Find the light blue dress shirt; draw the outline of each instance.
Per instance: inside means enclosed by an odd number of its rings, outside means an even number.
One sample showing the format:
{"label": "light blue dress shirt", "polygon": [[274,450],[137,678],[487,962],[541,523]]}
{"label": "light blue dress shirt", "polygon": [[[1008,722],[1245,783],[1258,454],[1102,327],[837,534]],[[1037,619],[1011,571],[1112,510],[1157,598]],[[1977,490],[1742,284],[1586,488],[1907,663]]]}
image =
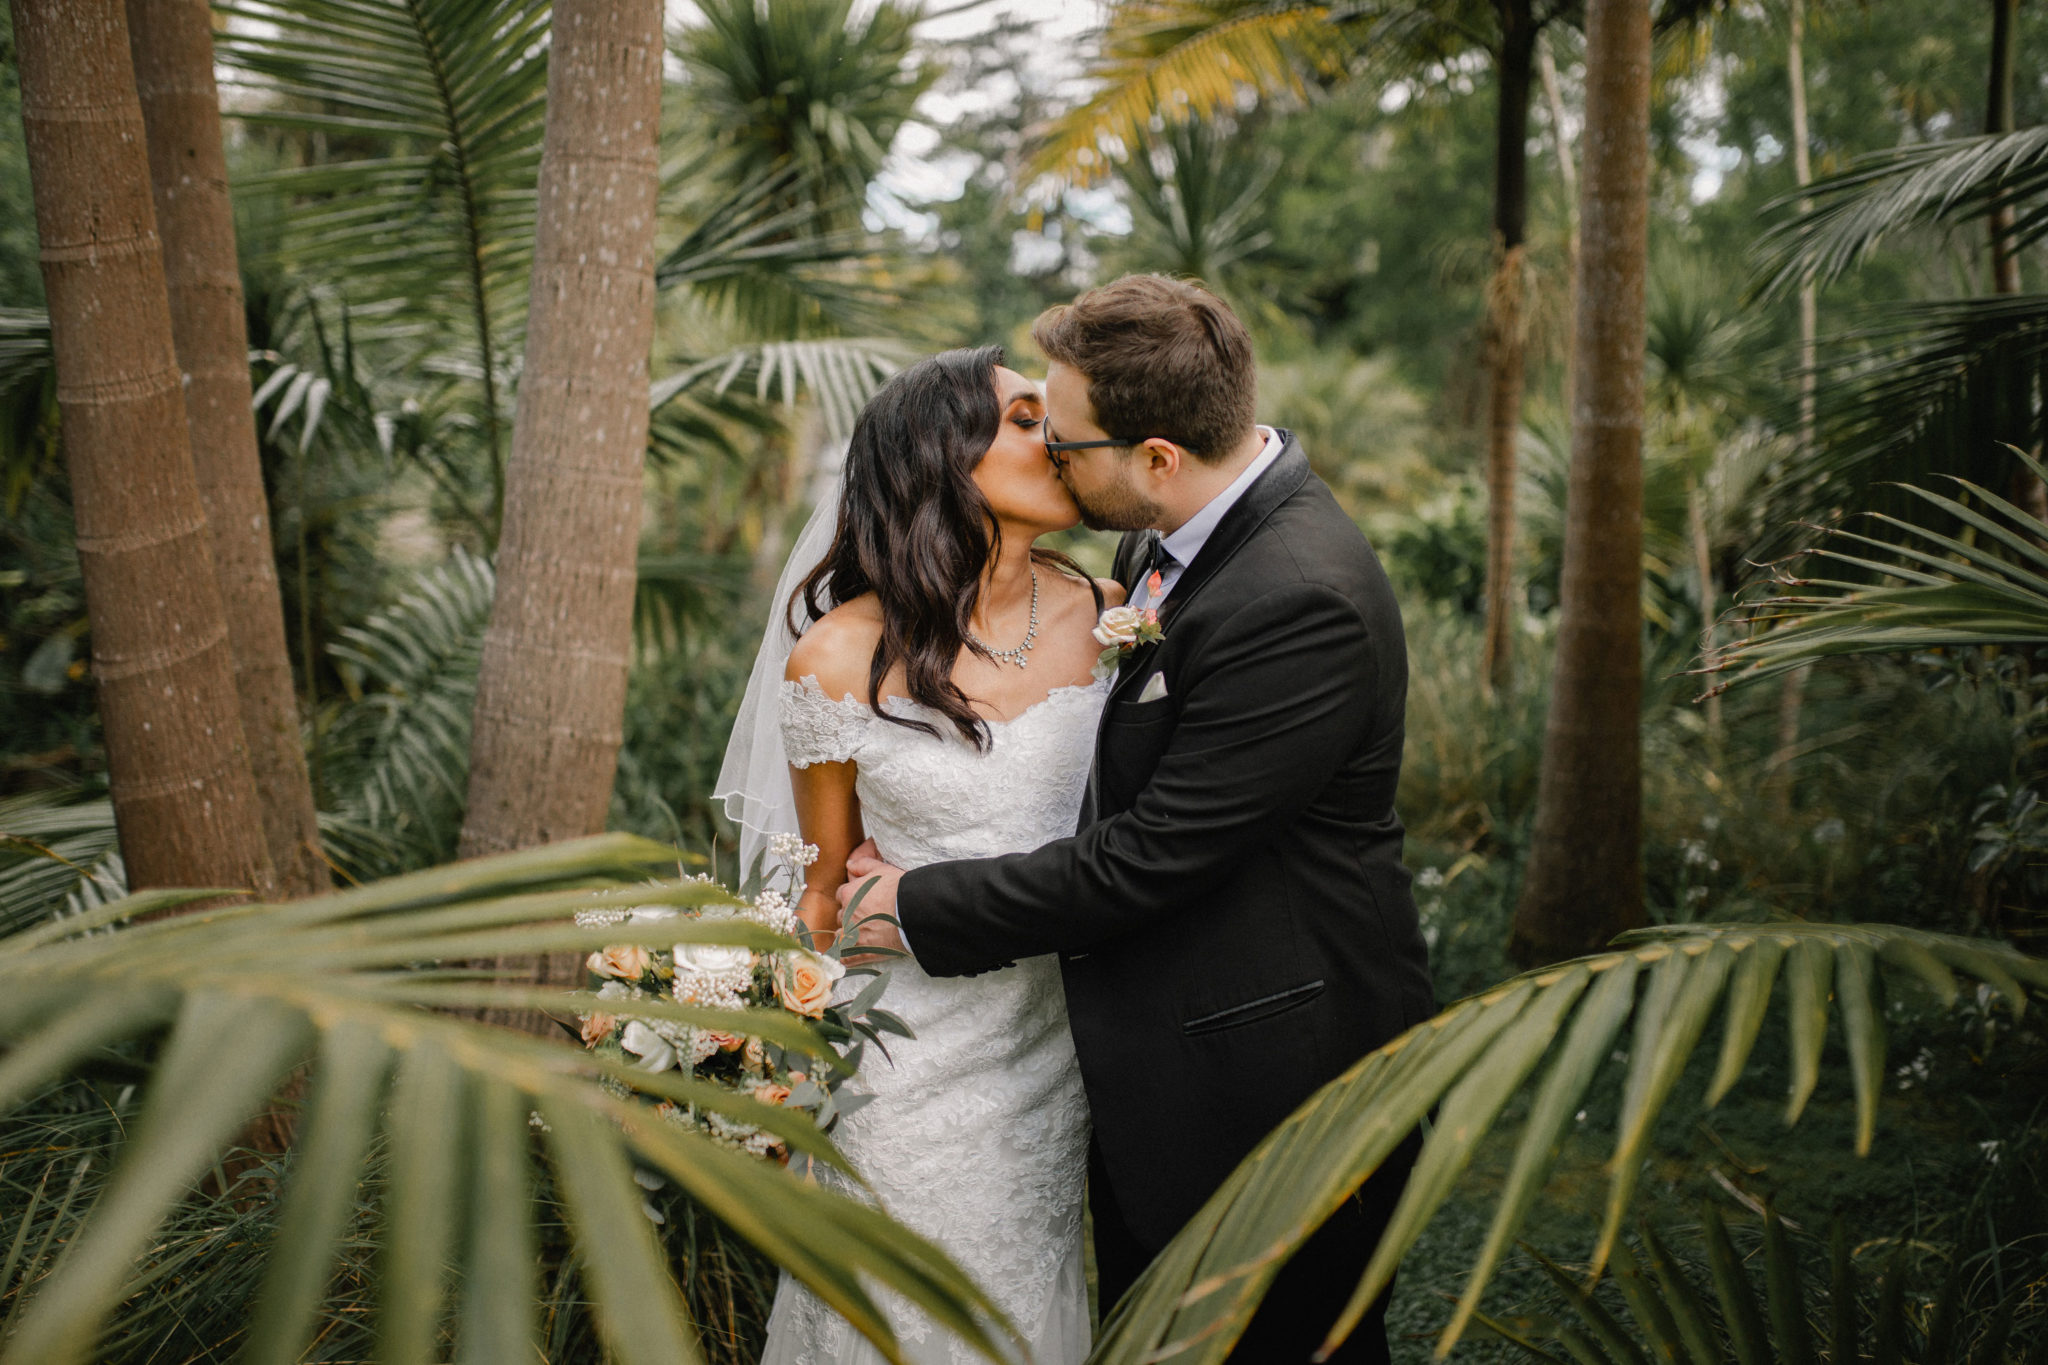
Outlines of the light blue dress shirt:
{"label": "light blue dress shirt", "polygon": [[1276,429],[1259,427],[1266,440],[1262,451],[1232,482],[1172,533],[1162,537],[1162,546],[1173,561],[1161,571],[1161,591],[1157,599],[1151,595],[1149,577],[1141,579],[1130,599],[1130,604],[1141,609],[1153,606],[1169,594],[1188,564],[1192,562],[1228,511],[1277,458],[1284,444]]}

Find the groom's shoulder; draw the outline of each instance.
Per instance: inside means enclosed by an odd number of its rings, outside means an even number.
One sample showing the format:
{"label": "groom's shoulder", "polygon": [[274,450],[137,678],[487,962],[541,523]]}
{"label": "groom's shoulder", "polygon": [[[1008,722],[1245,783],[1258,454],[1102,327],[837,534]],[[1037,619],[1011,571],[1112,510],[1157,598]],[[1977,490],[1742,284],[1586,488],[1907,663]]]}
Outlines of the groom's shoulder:
{"label": "groom's shoulder", "polygon": [[1386,580],[1378,560],[1365,536],[1320,478],[1310,471],[1299,488],[1277,505],[1246,546],[1255,576],[1269,581],[1290,579],[1332,587],[1348,595],[1377,590]]}

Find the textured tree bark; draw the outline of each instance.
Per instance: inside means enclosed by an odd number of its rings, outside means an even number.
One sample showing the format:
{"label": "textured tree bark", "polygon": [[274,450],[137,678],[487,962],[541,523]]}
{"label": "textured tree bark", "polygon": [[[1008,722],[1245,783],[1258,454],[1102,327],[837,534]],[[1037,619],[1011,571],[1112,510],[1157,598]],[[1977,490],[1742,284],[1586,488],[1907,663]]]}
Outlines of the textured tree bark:
{"label": "textured tree bark", "polygon": [[228,634],[193,465],[153,207],[144,133],[121,0],[13,0],[26,143],[50,316],[60,410],[117,827],[132,886],[233,886],[269,893],[273,880],[242,732]]}
{"label": "textured tree bark", "polygon": [[289,657],[252,407],[246,322],[213,67],[210,9],[204,0],[127,0],[129,41],[146,128],[154,204],[163,250],[173,331],[184,390],[191,449],[228,628],[243,730],[261,806],[264,835],[281,894],[293,898],[326,890],[332,882],[321,849]]}
{"label": "textured tree bark", "polygon": [[[648,362],[653,322],[653,239],[657,182],[656,136],[663,49],[657,0],[562,0],[554,10],[527,345],[513,434],[493,617],[482,647],[463,853],[471,857],[595,833],[606,818],[622,733],[648,411]],[[533,963],[535,980],[582,979],[574,962]]]}
{"label": "textured tree bark", "polygon": [[1572,457],[1562,582],[1559,641],[1530,859],[1509,947],[1518,961],[1533,965],[1592,950],[1621,930],[1642,924],[1640,733],[1643,370],[1644,366],[1651,21],[1648,0],[1590,0],[1587,9],[1587,77],[1581,210],[1582,260],[1575,296],[1577,353]]}
{"label": "textured tree bark", "polygon": [[[1992,0],[1993,19],[1986,124],[1987,134],[2010,133],[2014,127],[2013,83],[2016,20],[2019,0]],[[2018,255],[2007,246],[2015,222],[2012,208],[2008,204],[1992,211],[1988,226],[1992,262],[1993,292],[2000,295],[2018,294],[2021,289]]]}
{"label": "textured tree bark", "polygon": [[[1767,791],[1773,807],[1781,818],[1789,817],[1792,808],[1793,772],[1791,764],[1797,752],[1804,691],[1812,668],[1808,663],[1786,674],[1780,691],[1774,751],[1767,765]],[[1796,182],[1802,189],[1812,182],[1810,138],[1803,60],[1805,23],[1804,0],[1790,0],[1787,51],[1793,162]],[[1810,280],[1801,286],[1798,299],[1800,372],[1799,376],[1800,454],[1810,457],[1816,449],[1817,323],[1817,286]],[[1802,196],[1797,209],[1803,215],[1811,211],[1813,200]]]}
{"label": "textured tree bark", "polygon": [[[1802,190],[1811,183],[1812,178],[1806,85],[1803,66],[1804,0],[1790,0],[1787,52],[1788,77],[1791,112],[1791,139],[1795,180]],[[1817,345],[1817,286],[1810,280],[1802,286],[1799,295],[1800,374],[1799,379],[1801,440],[1804,451],[1811,452],[1814,442]],[[1803,215],[1811,211],[1812,199],[1801,197],[1797,210]]]}
{"label": "textured tree bark", "polygon": [[1527,208],[1527,131],[1538,31],[1528,0],[1498,0],[1502,39],[1497,61],[1494,235],[1500,261],[1489,290],[1486,347],[1489,382],[1487,441],[1488,532],[1483,667],[1488,687],[1499,693],[1512,687],[1514,629],[1518,616],[1514,603],[1514,542],[1516,522],[1517,444],[1522,414],[1526,360],[1525,293],[1525,243]]}
{"label": "textured tree bark", "polygon": [[[1566,289],[1568,296],[1578,276],[1580,241],[1577,219],[1578,187],[1573,152],[1565,131],[1566,114],[1555,64],[1547,41],[1539,41],[1537,48],[1538,71],[1549,109],[1561,181],[1568,202],[1567,261]],[[1575,345],[1568,308],[1562,347],[1564,359],[1563,390],[1568,400],[1573,386],[1573,362]]]}

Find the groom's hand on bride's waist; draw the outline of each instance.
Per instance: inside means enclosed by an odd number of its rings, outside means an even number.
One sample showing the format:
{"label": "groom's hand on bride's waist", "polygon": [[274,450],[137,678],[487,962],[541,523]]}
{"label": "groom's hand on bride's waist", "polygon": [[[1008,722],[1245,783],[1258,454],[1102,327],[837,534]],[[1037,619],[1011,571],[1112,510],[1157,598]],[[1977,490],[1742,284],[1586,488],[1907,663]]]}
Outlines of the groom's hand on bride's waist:
{"label": "groom's hand on bride's waist", "polygon": [[[871,838],[859,845],[848,858],[846,880],[837,893],[842,912],[842,924],[849,916],[853,921],[859,946],[864,949],[883,949],[903,953],[909,951],[897,925],[893,922],[897,914],[897,886],[904,871],[882,861],[875,843]],[[848,960],[858,960],[858,955],[850,950]]]}

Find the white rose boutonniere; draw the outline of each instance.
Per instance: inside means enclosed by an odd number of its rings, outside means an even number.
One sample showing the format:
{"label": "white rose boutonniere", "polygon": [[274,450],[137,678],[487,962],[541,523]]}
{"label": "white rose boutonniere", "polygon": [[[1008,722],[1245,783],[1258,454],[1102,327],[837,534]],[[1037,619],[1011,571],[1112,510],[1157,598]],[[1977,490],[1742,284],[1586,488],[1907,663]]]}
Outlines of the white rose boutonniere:
{"label": "white rose boutonniere", "polygon": [[1165,638],[1156,609],[1141,609],[1125,605],[1108,608],[1102,612],[1092,633],[1097,642],[1104,647],[1098,657],[1094,672],[1097,677],[1103,677],[1116,668],[1124,658],[1138,648],[1160,642]]}

